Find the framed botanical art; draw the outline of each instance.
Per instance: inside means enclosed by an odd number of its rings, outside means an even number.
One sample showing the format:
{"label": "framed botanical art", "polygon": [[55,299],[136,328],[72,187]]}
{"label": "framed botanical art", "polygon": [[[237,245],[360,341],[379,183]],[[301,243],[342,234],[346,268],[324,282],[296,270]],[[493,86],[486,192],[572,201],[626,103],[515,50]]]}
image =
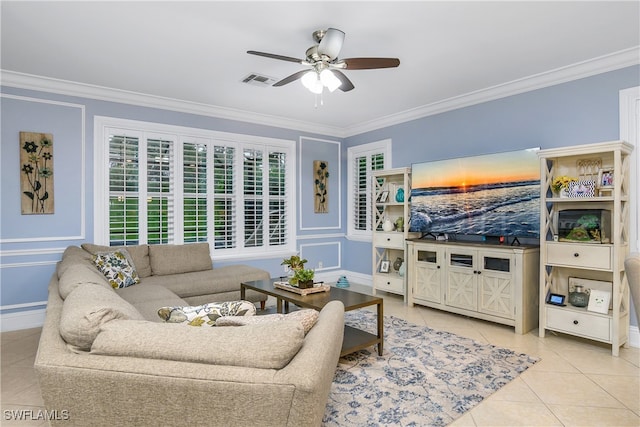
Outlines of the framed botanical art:
{"label": "framed botanical art", "polygon": [[22,215],[39,214],[54,214],[54,186],[53,163],[53,135],[48,133],[26,132],[19,132],[20,152],[20,179],[21,201],[21,211]]}

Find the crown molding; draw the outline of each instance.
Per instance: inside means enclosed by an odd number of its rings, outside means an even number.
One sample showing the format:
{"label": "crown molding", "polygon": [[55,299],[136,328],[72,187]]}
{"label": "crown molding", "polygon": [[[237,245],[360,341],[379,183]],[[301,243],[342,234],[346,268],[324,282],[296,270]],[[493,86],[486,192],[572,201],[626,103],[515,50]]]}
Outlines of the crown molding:
{"label": "crown molding", "polygon": [[344,129],[345,137],[352,136],[445,112],[510,96],[567,82],[631,66],[640,64],[640,46],[634,47],[530,76],[447,99],[365,122]]}
{"label": "crown molding", "polygon": [[278,127],[336,137],[344,137],[344,129],[325,125],[294,120],[282,117],[263,114],[206,104],[111,88],[23,73],[6,70],[0,70],[0,80],[3,86],[54,93],[69,96],[75,96],[99,100],[180,112],[245,122],[273,127]]}
{"label": "crown molding", "polygon": [[252,123],[273,127],[277,127],[342,138],[348,137],[441,113],[575,80],[618,69],[640,64],[640,46],[634,47],[494,86],[371,120],[343,128],[323,125],[212,105],[150,95],[131,91],[127,91],[22,73],[5,70],[0,70],[1,85],[19,88],[142,106]]}

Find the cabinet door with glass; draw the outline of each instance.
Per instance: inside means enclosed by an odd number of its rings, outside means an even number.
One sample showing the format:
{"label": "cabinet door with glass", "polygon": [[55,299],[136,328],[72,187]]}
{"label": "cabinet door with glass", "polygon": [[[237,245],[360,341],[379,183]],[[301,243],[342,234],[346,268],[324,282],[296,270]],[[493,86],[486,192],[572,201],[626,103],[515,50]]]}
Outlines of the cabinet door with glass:
{"label": "cabinet door with glass", "polygon": [[413,291],[413,295],[416,299],[438,303],[442,302],[443,291],[442,287],[445,262],[445,253],[443,248],[435,246],[431,247],[427,246],[416,250],[415,273],[415,286]]}
{"label": "cabinet door with glass", "polygon": [[508,255],[503,252],[493,252],[486,250],[479,254],[480,265],[477,273],[478,282],[478,311],[484,313],[507,318],[514,318],[514,297],[513,274],[512,272],[515,260],[513,255]]}

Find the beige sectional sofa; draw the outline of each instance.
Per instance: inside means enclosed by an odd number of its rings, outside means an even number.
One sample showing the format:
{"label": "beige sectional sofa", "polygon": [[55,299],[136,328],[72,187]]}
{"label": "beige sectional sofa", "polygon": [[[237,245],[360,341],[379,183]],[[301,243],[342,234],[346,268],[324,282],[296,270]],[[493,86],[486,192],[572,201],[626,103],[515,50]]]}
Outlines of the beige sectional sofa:
{"label": "beige sectional sofa", "polygon": [[[50,282],[47,312],[35,364],[46,410],[58,415],[51,425],[98,426],[146,426],[165,425],[214,426],[256,425],[265,426],[312,426],[320,424],[337,364],[342,342],[344,323],[344,306],[338,302],[329,303],[320,313],[317,322],[306,335],[301,323],[289,320],[235,327],[231,326],[198,327],[162,322],[157,313],[160,307],[195,305],[212,302],[238,299],[240,281],[268,278],[268,273],[248,266],[212,268],[207,244],[176,246],[140,246],[127,248],[141,282],[122,289],[113,289],[102,274],[93,266],[91,254],[114,249],[90,245],[68,247]],[[261,294],[248,294],[246,299],[261,300]]]}

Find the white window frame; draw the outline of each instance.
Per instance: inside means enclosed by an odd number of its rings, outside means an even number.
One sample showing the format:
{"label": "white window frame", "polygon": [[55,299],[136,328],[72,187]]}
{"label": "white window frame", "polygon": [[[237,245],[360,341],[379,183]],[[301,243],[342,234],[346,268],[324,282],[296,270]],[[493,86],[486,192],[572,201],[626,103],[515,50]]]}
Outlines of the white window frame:
{"label": "white window frame", "polygon": [[[235,146],[237,158],[242,158],[242,151],[245,147],[260,148],[265,151],[265,159],[269,158],[266,153],[275,149],[284,151],[287,157],[286,168],[286,198],[290,201],[286,206],[286,245],[274,247],[268,245],[268,239],[264,240],[264,246],[243,248],[241,244],[244,238],[243,224],[236,228],[238,247],[231,249],[215,249],[213,238],[209,238],[211,255],[218,259],[260,259],[285,257],[296,251],[296,220],[295,203],[291,202],[296,188],[296,141],[214,131],[202,129],[100,116],[95,116],[94,124],[94,243],[109,246],[109,145],[107,139],[111,129],[117,129],[121,135],[149,138],[157,136],[174,141],[175,150],[174,157],[174,173],[182,178],[183,143],[190,142],[205,143],[209,145],[208,157],[216,145],[230,145]],[[184,228],[182,213],[183,199],[183,182],[176,182],[175,187],[173,244],[183,244]],[[242,219],[242,195],[238,194],[235,216]],[[242,165],[233,164],[236,177],[240,176],[237,186],[242,187]],[[146,185],[146,177],[140,180],[140,186]],[[146,212],[139,212],[140,218],[146,218]],[[213,222],[208,220],[209,231]],[[212,185],[211,179],[206,185]]]}
{"label": "white window frame", "polygon": [[392,164],[391,158],[392,146],[392,139],[386,139],[375,142],[349,147],[347,151],[348,190],[347,211],[347,238],[350,240],[364,241],[368,242],[372,241],[371,218],[371,207],[372,181],[370,168],[367,168],[367,230],[357,230],[354,226],[355,217],[354,206],[355,202],[354,195],[354,190],[356,183],[356,171],[354,167],[355,158],[366,156],[369,165],[372,155],[382,153],[384,156],[384,169],[389,169]]}

